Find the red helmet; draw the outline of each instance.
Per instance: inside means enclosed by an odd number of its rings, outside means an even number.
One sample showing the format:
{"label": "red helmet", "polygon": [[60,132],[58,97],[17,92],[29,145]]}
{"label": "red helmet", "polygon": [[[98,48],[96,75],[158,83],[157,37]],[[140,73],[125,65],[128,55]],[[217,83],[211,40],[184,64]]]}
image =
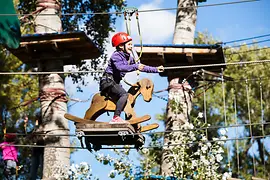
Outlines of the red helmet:
{"label": "red helmet", "polygon": [[120,44],[125,43],[132,40],[132,39],[127,33],[123,32],[118,32],[120,33],[116,33],[112,38],[112,46],[115,47],[119,46]]}

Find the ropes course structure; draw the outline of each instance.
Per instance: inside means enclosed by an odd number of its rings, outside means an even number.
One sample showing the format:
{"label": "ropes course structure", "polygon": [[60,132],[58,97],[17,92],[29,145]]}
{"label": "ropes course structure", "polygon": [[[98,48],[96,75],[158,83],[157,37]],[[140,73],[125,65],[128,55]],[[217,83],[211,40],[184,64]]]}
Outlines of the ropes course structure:
{"label": "ropes course structure", "polygon": [[[158,134],[163,137],[165,133],[191,132],[203,131],[206,135],[207,139],[203,142],[199,141],[194,141],[190,143],[185,143],[165,144],[161,146],[142,146],[140,149],[150,149],[172,147],[212,143],[225,142],[227,167],[232,172],[233,167],[237,167],[237,176],[241,177],[241,162],[248,158],[245,156],[252,156],[253,175],[256,175],[259,171],[263,173],[265,178],[269,175],[268,168],[267,159],[269,152],[266,144],[270,136],[267,128],[270,122],[266,120],[265,116],[269,102],[264,97],[266,93],[263,82],[269,81],[269,77],[255,77],[236,79],[230,77],[226,77],[222,68],[220,74],[212,73],[203,69],[200,69],[184,79],[181,85],[172,87],[193,92],[196,89],[188,89],[182,84],[195,76],[195,80],[200,81],[201,85],[196,88],[203,91],[194,96],[197,100],[203,95],[201,104],[193,104],[204,113],[199,121],[203,122],[201,126],[188,129],[177,129],[155,132],[151,132],[133,133],[132,136],[141,134],[145,135]],[[39,133],[35,132],[30,134],[24,133],[11,133],[4,131],[5,134],[13,134],[19,137],[27,138],[38,137],[46,137],[50,136],[58,137],[65,136],[82,138],[91,137],[120,136],[124,139],[132,134],[81,134],[76,132],[75,134],[50,134],[41,132]],[[69,98],[64,89],[58,90],[51,89],[40,93],[40,96],[26,102],[23,102],[15,108],[25,106],[41,98],[48,99],[50,95],[52,103],[56,100],[65,102],[69,101],[84,102],[88,102],[91,98],[84,100]],[[220,66],[232,66],[249,65],[268,64],[270,60],[267,59],[263,60],[259,60],[210,64],[183,66],[166,66],[164,70],[202,68]],[[0,76],[9,75],[34,75],[57,74],[94,73],[101,73],[105,70],[99,69],[100,70],[80,71],[71,71],[63,72],[59,71],[43,72],[0,72]],[[61,146],[39,145],[34,142],[31,144],[13,144],[13,146],[28,148],[58,148],[81,149],[88,149],[88,147],[72,146]],[[165,10],[175,10],[180,8],[169,8],[165,9],[160,9],[143,11],[126,9],[124,11],[125,21],[134,13],[138,22],[138,12],[149,12]],[[192,7],[195,8],[249,2],[258,1],[256,0],[248,0],[246,1],[223,3]],[[265,35],[225,42],[220,44],[227,44],[270,36],[270,34]],[[220,129],[226,130],[226,139],[214,139],[213,133],[218,135]],[[158,96],[157,93],[168,91],[172,86],[165,89],[153,92],[154,96],[168,102],[168,98],[162,96]],[[215,89],[218,93],[215,97],[217,102],[209,101],[210,90]],[[101,15],[105,13],[66,13],[61,16],[82,15],[87,15],[92,14]],[[114,147],[102,147],[101,149],[138,149],[135,147],[129,147],[118,146]],[[229,55],[244,53],[254,51],[259,51],[270,47],[268,47],[240,52],[233,52],[229,54],[223,53]],[[254,151],[256,144],[262,145],[263,151]],[[240,148],[243,141],[247,144],[251,145],[244,150]],[[26,14],[20,19],[24,20],[27,16],[31,16],[39,12],[35,12],[31,14]],[[263,170],[257,168],[255,165],[261,162],[263,165]],[[256,119],[254,117],[255,112],[260,112],[261,117]],[[227,49],[240,47],[242,45],[235,45],[227,48]],[[268,39],[256,42],[259,43],[268,42]],[[246,106],[238,104],[246,101]],[[139,23],[138,24],[138,31],[141,38]],[[255,93],[254,86],[259,87]],[[257,106],[254,109],[254,98]],[[115,15],[121,12],[111,12]],[[249,43],[245,45],[251,45],[256,43]],[[232,159],[237,158],[237,163]],[[142,51],[140,55],[136,62],[140,59]],[[218,118],[212,118],[215,114]],[[23,16],[17,13],[16,16]],[[131,28],[127,24],[127,29]],[[237,93],[242,90],[242,94]],[[10,13],[5,15],[12,16]],[[226,90],[229,87],[231,91]],[[129,16],[127,19],[127,13]]]}
{"label": "ropes course structure", "polygon": [[[264,98],[264,93],[263,82],[269,82],[269,77],[249,77],[238,79],[226,79],[222,73],[219,80],[217,77],[218,84],[214,84],[216,88],[220,84],[219,90],[223,92],[215,97],[222,100],[222,106],[220,107],[223,114],[219,113],[220,119],[212,125],[212,123],[208,126],[211,118],[207,109],[213,106],[213,104],[208,104],[207,98],[208,94],[207,88],[203,87],[202,97],[203,101],[203,117],[202,121],[204,121],[205,127],[198,127],[191,129],[183,130],[183,129],[168,131],[142,133],[143,135],[158,134],[163,135],[166,133],[175,133],[181,131],[204,131],[209,139],[203,143],[215,143],[219,141],[228,142],[225,146],[228,152],[226,155],[229,168],[236,167],[237,169],[236,173],[240,176],[241,172],[241,162],[245,161],[246,156],[251,156],[254,176],[261,170],[257,168],[257,164],[261,161],[258,161],[258,153],[255,149],[256,144],[259,140],[263,146],[262,157],[266,158],[266,153],[270,153],[267,149],[267,142],[270,136],[269,132],[267,132],[270,122],[266,120],[264,116],[265,112],[265,107],[269,106],[269,102]],[[257,102],[260,109],[261,117],[254,120],[252,117],[252,109],[250,97],[251,92],[250,87],[250,82],[255,82],[259,90],[257,97],[259,97]],[[237,84],[242,86],[243,93],[246,97],[246,108],[247,120],[243,120],[239,117],[238,102],[239,94],[237,95],[239,88],[236,87]],[[220,129],[226,129],[228,138],[224,139],[214,140],[209,136],[210,132],[217,131]],[[150,149],[181,146],[190,144],[169,144],[171,145],[155,146],[143,146],[142,148]],[[251,147],[247,150],[250,154],[243,155],[243,150],[241,150],[240,145],[244,142],[251,142]],[[74,146],[46,146],[46,148],[66,148],[82,150],[87,149],[86,147]],[[32,148],[45,147],[45,146],[33,144],[15,144],[14,146],[26,148]],[[228,96],[225,92],[226,87],[226,83],[233,83],[232,95]],[[264,178],[268,176],[268,166],[266,160],[261,160],[263,167]],[[127,147],[119,146],[113,147],[103,147],[100,149],[127,149]],[[207,82],[206,73],[202,73],[200,77],[201,81]],[[84,135],[82,137],[97,136],[103,137],[103,133],[98,135]],[[33,134],[33,136],[50,136],[49,134],[37,134]],[[154,92],[153,94],[168,91],[167,87],[166,89]],[[52,136],[66,136],[61,134],[53,134]],[[77,137],[79,134],[70,134],[69,136]],[[260,127],[261,131],[254,131],[254,128],[257,128]],[[25,134],[19,134],[18,132],[17,136],[28,136]],[[194,141],[192,145],[202,143]],[[228,153],[234,151],[234,156]],[[262,62],[257,60],[255,64],[261,63]],[[233,161],[233,157],[237,159],[237,162]],[[128,149],[136,149],[133,147],[128,147]],[[232,65],[238,65],[238,63],[233,63]],[[110,136],[115,136],[115,134],[111,134]],[[228,98],[232,99],[229,102]],[[247,63],[248,65],[252,63]],[[224,125],[217,125],[222,124]]]}
{"label": "ropes course structure", "polygon": [[[265,121],[264,114],[266,103],[264,100],[263,83],[261,82],[269,81],[269,77],[247,77],[238,79],[234,79],[225,76],[223,71],[219,74],[212,73],[203,69],[197,70],[199,71],[194,72],[184,79],[184,81],[188,81],[190,77],[195,76],[204,83],[215,82],[208,87],[204,85],[198,87],[203,89],[201,95],[203,95],[203,117],[204,125],[207,125],[207,126],[184,130],[183,129],[168,131],[141,133],[145,135],[156,134],[175,133],[181,131],[205,131],[206,137],[210,137],[203,143],[214,143],[220,141],[235,143],[236,151],[236,156],[238,163],[235,165],[229,152],[235,150],[233,146],[226,143],[227,155],[226,154],[229,170],[234,166],[237,166],[237,174],[240,174],[240,159],[243,160],[242,153],[239,147],[242,140],[243,141],[250,141],[251,145],[250,150],[252,157],[252,161],[254,176],[258,170],[256,167],[257,160],[256,153],[253,147],[257,141],[262,141],[264,157],[267,152],[265,143],[270,136],[267,132],[266,128],[270,122]],[[246,121],[239,123],[237,97],[238,98],[240,96],[235,94],[240,90],[236,87],[233,88],[232,104],[228,104],[228,97],[225,92],[226,90],[226,83],[243,84],[245,81],[243,89],[246,95],[247,109],[246,109],[248,117]],[[220,110],[223,114],[219,113],[219,116],[224,118],[217,123],[208,125],[210,120],[208,108],[213,105],[209,105],[207,100],[208,90],[221,84],[219,88],[221,92],[217,98],[222,100],[222,105]],[[260,121],[252,121],[252,111],[250,99],[250,82],[259,82],[259,94],[260,100],[259,100],[261,115]],[[54,73],[58,74],[81,73],[96,73],[103,72],[101,69],[96,71],[88,71],[58,72],[1,72],[0,75],[30,75],[49,74]],[[234,137],[225,139],[214,140],[209,136],[213,131],[217,131],[219,129],[227,129],[227,133],[235,131]],[[48,148],[60,148],[83,149],[87,149],[86,147],[72,146],[47,146],[32,144],[16,144],[13,146],[31,148],[45,147]],[[254,61],[246,61],[227,63],[223,64],[229,66],[248,65],[268,64],[270,60],[256,60]],[[221,64],[210,64],[206,65],[177,66],[165,67],[166,70],[173,69],[202,68],[220,65]],[[191,144],[186,144],[174,144],[159,146],[144,146],[140,148],[152,149],[157,148],[171,147]],[[48,134],[36,133],[32,136],[68,136],[63,134]],[[67,135],[76,137],[80,136],[85,137],[98,136],[102,138],[103,134],[93,135],[86,135],[71,134]],[[233,106],[229,109],[234,109],[233,118],[232,120],[231,114],[227,116],[228,110],[228,106]],[[126,147],[103,147],[100,149],[126,149]],[[267,176],[267,163],[263,160],[264,172],[266,178]],[[254,127],[259,126],[261,127],[261,132],[258,136],[258,132],[254,133]],[[162,90],[155,91],[153,95],[157,97],[156,93],[168,91],[170,87]],[[248,135],[241,137],[244,131],[243,128],[248,130]],[[21,134],[17,133],[16,135],[26,137],[28,134]],[[20,105],[27,105],[29,102],[24,102]],[[192,144],[199,144],[200,142],[193,141]],[[83,102],[82,100],[72,99],[78,102]],[[62,100],[73,100],[70,98],[66,98]],[[55,96],[61,96],[64,94],[61,93]],[[109,136],[116,136],[114,133]],[[209,76],[213,76],[215,78],[209,78]],[[6,132],[6,134],[11,134],[13,133]],[[129,147],[131,149],[135,149],[137,148]],[[167,100],[165,97],[163,100]],[[215,125],[217,124],[223,124],[221,125]],[[136,133],[132,134],[136,136]],[[129,136],[128,134],[123,136]]]}

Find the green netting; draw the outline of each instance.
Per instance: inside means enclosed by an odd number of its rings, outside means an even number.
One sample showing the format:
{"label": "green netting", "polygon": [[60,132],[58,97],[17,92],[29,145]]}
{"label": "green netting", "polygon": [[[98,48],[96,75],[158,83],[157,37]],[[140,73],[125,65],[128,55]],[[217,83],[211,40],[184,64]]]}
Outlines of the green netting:
{"label": "green netting", "polygon": [[[20,23],[18,17],[19,16],[14,15],[16,14],[13,3],[13,0],[0,0],[0,44],[1,44],[8,47],[8,48],[12,48],[15,49],[19,47],[20,40],[21,36],[20,27]],[[9,14],[14,14],[12,15],[10,16]]]}

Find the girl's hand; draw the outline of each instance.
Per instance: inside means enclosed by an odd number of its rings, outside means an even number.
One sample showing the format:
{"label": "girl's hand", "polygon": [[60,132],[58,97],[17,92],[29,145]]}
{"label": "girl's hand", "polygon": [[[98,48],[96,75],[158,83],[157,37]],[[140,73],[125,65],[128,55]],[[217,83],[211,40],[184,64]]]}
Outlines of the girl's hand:
{"label": "girl's hand", "polygon": [[138,66],[138,70],[142,71],[144,69],[145,65],[143,64],[139,64]]}
{"label": "girl's hand", "polygon": [[164,66],[161,65],[161,66],[156,67],[159,73],[160,72],[164,72]]}

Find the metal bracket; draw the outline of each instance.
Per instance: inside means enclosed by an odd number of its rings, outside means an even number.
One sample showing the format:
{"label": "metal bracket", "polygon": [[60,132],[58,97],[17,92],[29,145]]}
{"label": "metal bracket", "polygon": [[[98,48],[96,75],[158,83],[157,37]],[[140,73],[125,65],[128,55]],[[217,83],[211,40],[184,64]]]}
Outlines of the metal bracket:
{"label": "metal bracket", "polygon": [[123,141],[127,138],[125,137],[130,133],[127,131],[119,131],[118,133],[119,137],[120,135]]}
{"label": "metal bracket", "polygon": [[134,7],[127,7],[125,8],[124,9],[124,15],[127,15],[125,14],[129,15],[130,18],[133,14],[133,13],[138,12],[138,9]]}
{"label": "metal bracket", "polygon": [[77,138],[80,140],[81,147],[84,148],[85,148],[82,140],[82,136],[83,138],[85,134],[83,131],[80,131],[75,133]]}
{"label": "metal bracket", "polygon": [[77,138],[81,139],[84,135],[85,137],[85,133],[82,131],[77,132],[75,133]]}

